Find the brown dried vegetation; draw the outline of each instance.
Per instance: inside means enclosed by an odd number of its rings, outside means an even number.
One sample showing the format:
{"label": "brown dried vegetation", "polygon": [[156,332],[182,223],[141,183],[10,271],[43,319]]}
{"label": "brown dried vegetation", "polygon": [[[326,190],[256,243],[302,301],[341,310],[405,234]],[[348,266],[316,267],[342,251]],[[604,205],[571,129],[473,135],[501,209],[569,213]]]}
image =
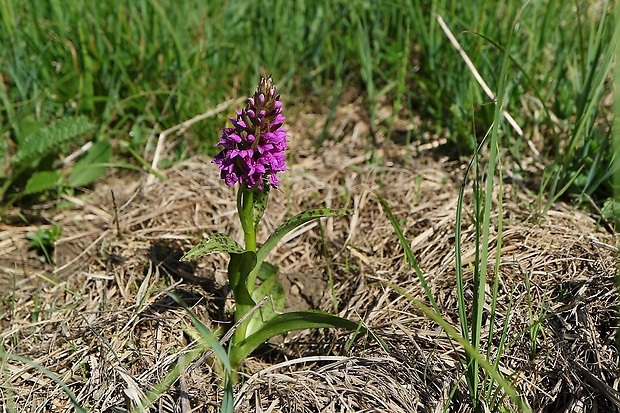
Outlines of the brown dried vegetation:
{"label": "brown dried vegetation", "polygon": [[[387,140],[374,155],[365,140],[365,123],[352,112],[339,117],[333,135],[342,135],[341,141],[330,140],[319,150],[312,149],[307,131],[312,117],[301,115],[291,134],[290,172],[283,176],[281,189],[273,190],[258,240],[263,239],[287,217],[310,207],[343,207],[355,209],[354,217],[324,220],[325,246],[315,221],[278,248],[268,261],[279,266],[290,308],[319,308],[362,321],[391,345],[387,354],[371,340],[342,331],[304,331],[273,340],[247,361],[243,373],[245,380],[236,392],[238,411],[293,412],[377,411],[388,412],[441,412],[456,385],[450,411],[470,411],[458,356],[463,353],[411,303],[378,281],[390,281],[423,300],[424,293],[414,272],[408,267],[388,219],[376,201],[373,190],[385,197],[400,221],[446,319],[457,327],[454,234],[457,193],[463,178],[463,163],[442,158],[434,149],[416,154]],[[167,171],[168,180],[146,187],[143,181],[116,171],[79,199],[67,197],[70,207],[42,209],[39,216],[64,228],[55,251],[56,268],[42,264],[35,251],[28,250],[26,234],[36,228],[4,223],[0,228],[0,338],[5,351],[31,359],[51,370],[76,394],[83,406],[94,412],[126,412],[176,365],[193,344],[182,328],[192,322],[165,292],[176,291],[208,327],[229,326],[231,301],[226,283],[226,258],[215,255],[193,263],[179,263],[180,256],[203,237],[216,231],[242,238],[235,212],[235,191],[219,181],[217,168],[205,158],[193,158]],[[503,184],[503,235],[501,247],[500,290],[495,322],[507,325],[509,341],[499,367],[535,411],[567,412],[620,410],[618,355],[616,344],[617,305],[615,240],[593,217],[559,202],[545,215],[538,214],[538,198],[507,179]],[[6,411],[11,401],[18,412],[71,411],[70,402],[60,387],[42,372],[26,364],[7,359],[0,374],[0,411]],[[156,403],[152,411],[171,412],[218,411],[221,395],[220,382],[209,362],[194,362]],[[475,233],[466,212],[463,230],[464,273],[470,297]],[[466,211],[471,211],[471,187],[466,192]],[[328,282],[328,265],[334,279],[333,289]],[[492,337],[490,345],[495,350],[499,337]]]}

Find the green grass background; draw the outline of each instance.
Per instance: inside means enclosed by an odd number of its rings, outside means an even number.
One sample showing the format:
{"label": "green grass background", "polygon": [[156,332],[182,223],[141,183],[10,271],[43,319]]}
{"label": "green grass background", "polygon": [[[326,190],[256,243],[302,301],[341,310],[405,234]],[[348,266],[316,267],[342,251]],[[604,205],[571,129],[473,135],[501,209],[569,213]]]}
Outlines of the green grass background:
{"label": "green grass background", "polygon": [[[612,158],[609,72],[615,39],[609,2],[548,0],[527,2],[399,0],[376,1],[356,0],[285,0],[171,1],[155,0],[91,2],[0,0],[0,116],[2,180],[12,173],[8,160],[27,136],[56,119],[82,113],[96,124],[95,140],[111,139],[115,157],[139,164],[132,153],[151,159],[153,147],[147,139],[156,123],[162,130],[202,113],[229,98],[251,95],[262,71],[272,74],[288,106],[302,104],[337,106],[345,90],[354,88],[361,94],[369,116],[373,120],[378,102],[388,102],[401,117],[420,115],[433,131],[449,136],[450,144],[462,154],[472,153],[493,121],[494,104],[486,97],[436,22],[436,14],[442,15],[490,87],[497,91],[499,71],[505,51],[511,58],[503,104],[530,137],[535,126],[543,133],[544,147],[539,148],[549,161],[538,189],[547,195],[570,194],[580,202],[589,194],[602,203],[611,196]],[[197,123],[178,141],[177,153],[200,152],[212,153],[220,131],[231,112]],[[522,160],[532,154],[504,123],[501,128],[510,134],[505,150],[511,155],[513,173],[521,173]],[[416,130],[410,138],[414,144],[423,130]]]}

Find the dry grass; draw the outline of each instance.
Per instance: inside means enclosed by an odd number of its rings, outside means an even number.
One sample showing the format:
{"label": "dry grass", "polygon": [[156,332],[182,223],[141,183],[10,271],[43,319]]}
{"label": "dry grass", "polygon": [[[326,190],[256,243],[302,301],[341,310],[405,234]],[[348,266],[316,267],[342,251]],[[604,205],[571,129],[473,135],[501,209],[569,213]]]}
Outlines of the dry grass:
{"label": "dry grass", "polygon": [[[392,350],[388,355],[369,340],[361,337],[349,348],[350,334],[342,331],[313,331],[290,334],[267,345],[245,363],[246,380],[237,393],[238,411],[297,412],[383,411],[388,412],[440,412],[455,385],[452,411],[468,411],[466,391],[457,359],[461,351],[408,301],[377,282],[390,280],[421,299],[424,293],[414,272],[406,266],[401,248],[389,222],[372,194],[378,190],[389,202],[401,223],[447,321],[458,326],[455,289],[454,236],[456,199],[463,172],[462,165],[431,152],[413,155],[401,147],[384,142],[382,162],[374,162],[363,138],[365,124],[352,111],[334,130],[345,138],[314,152],[303,132],[307,116],[292,130],[291,171],[284,176],[282,188],[273,192],[258,239],[263,239],[289,215],[317,206],[354,208],[355,216],[323,221],[329,257],[327,264],[316,223],[277,249],[270,261],[280,267],[282,280],[290,292],[289,307],[334,310],[333,295],[340,315],[363,321],[390,344]],[[0,237],[1,338],[5,351],[32,359],[50,369],[68,385],[85,407],[94,412],[124,412],[164,377],[192,346],[182,327],[191,324],[187,316],[164,292],[176,291],[208,326],[227,325],[231,303],[225,280],[225,259],[217,256],[194,263],[180,263],[177,259],[203,236],[218,231],[242,238],[235,214],[235,193],[219,181],[216,167],[203,158],[194,158],[168,171],[168,180],[147,188],[139,181],[115,171],[92,192],[71,201],[61,210],[49,207],[36,212],[44,219],[43,228],[53,221],[65,230],[55,250],[56,272],[27,247],[26,234],[41,225],[1,224]],[[613,236],[598,227],[596,219],[559,202],[544,216],[536,215],[537,200],[517,185],[504,183],[504,223],[497,323],[508,319],[510,343],[502,359],[501,368],[537,412],[620,411],[618,353],[615,345],[618,297],[615,284],[617,250]],[[11,399],[18,412],[71,411],[69,401],[57,384],[33,367],[17,362],[5,361],[1,378],[0,411],[6,411]],[[156,403],[153,412],[217,411],[221,395],[218,379],[208,362],[194,363]],[[466,218],[463,235],[465,280],[471,281],[475,230]],[[529,333],[533,321],[540,321],[540,330],[533,343]],[[325,266],[330,265],[335,280],[332,294]],[[470,205],[471,191],[465,196]]]}

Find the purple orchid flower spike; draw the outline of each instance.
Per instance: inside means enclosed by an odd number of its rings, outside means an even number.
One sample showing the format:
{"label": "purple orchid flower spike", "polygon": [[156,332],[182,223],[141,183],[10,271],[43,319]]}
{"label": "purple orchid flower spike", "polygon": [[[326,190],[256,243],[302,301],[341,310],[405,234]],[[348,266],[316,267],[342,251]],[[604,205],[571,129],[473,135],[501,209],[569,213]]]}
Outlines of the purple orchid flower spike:
{"label": "purple orchid flower spike", "polygon": [[216,145],[223,148],[219,154],[215,156],[213,162],[219,166],[221,177],[229,187],[238,182],[250,189],[256,188],[260,190],[278,186],[279,182],[276,173],[286,171],[284,152],[287,148],[286,131],[281,127],[285,118],[282,114],[282,104],[271,76],[262,79],[253,97],[248,98],[246,107],[237,112],[236,118],[229,118],[233,127],[223,129],[220,140]]}

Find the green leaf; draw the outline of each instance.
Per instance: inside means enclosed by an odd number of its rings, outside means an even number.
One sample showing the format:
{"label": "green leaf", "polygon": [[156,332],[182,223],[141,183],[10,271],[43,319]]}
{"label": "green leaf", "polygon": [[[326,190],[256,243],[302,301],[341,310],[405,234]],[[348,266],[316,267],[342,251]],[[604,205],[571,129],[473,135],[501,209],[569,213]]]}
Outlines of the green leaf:
{"label": "green leaf", "polygon": [[19,148],[11,163],[18,167],[26,166],[53,151],[63,144],[69,142],[91,130],[95,126],[90,123],[86,117],[79,116],[77,117],[68,117],[60,119],[52,123],[48,126],[39,130],[25,138],[24,142]]}
{"label": "green leaf", "polygon": [[620,216],[620,204],[611,198],[605,201],[604,205],[602,209],[602,215],[606,220],[613,221],[617,220]]}
{"label": "green leaf", "polygon": [[484,372],[492,377],[519,408],[524,412],[530,412],[532,411],[526,401],[520,397],[509,381],[505,379],[495,366],[490,363],[485,356],[481,355],[477,349],[439,314],[435,310],[428,307],[422,302],[400,287],[392,283],[382,282],[382,284],[387,285],[403,296],[417,307],[429,318],[439,324],[449,337],[464,347],[465,352],[483,368]]}
{"label": "green leaf", "polygon": [[60,173],[56,171],[41,171],[33,173],[31,177],[27,180],[26,186],[23,192],[23,195],[27,195],[32,194],[43,192],[49,190],[57,189],[62,183],[62,177]]}
{"label": "green leaf", "polygon": [[417,260],[397,220],[387,202],[382,196],[375,192],[376,196],[388,218],[404,250],[406,256],[410,264],[414,269],[419,280],[429,300],[432,304],[435,310],[439,315],[440,311],[439,308],[434,298],[423,273],[417,262]]}
{"label": "green leaf", "polygon": [[252,251],[245,251],[241,254],[231,253],[228,269],[229,282],[235,296],[235,304],[241,311],[236,310],[235,314],[241,316],[245,314],[256,304],[249,293],[247,282],[248,276],[256,266],[256,253]]}
{"label": "green leaf", "polygon": [[32,134],[44,127],[45,127],[45,123],[37,119],[32,115],[26,115],[21,119],[17,121],[15,137],[16,141],[18,145],[23,145],[27,137]]}
{"label": "green leaf", "polygon": [[226,374],[225,379],[225,385],[223,397],[221,405],[221,413],[234,413],[234,398],[233,385],[233,381],[230,376],[230,374]]}
{"label": "green leaf", "polygon": [[33,247],[44,246],[54,247],[55,242],[59,239],[63,228],[53,223],[49,229],[38,228],[36,232],[29,232],[26,236],[30,241],[29,245]]}
{"label": "green leaf", "polygon": [[261,219],[262,219],[266,206],[268,198],[269,192],[269,188],[267,185],[267,188],[263,190],[255,191],[253,195],[253,202],[252,217],[254,224],[254,228],[257,229]]}
{"label": "green leaf", "polygon": [[353,215],[353,211],[345,209],[321,208],[318,209],[308,210],[288,219],[277,229],[273,233],[257,252],[258,265],[262,263],[268,254],[285,235],[294,229],[310,221],[325,217],[331,217],[348,216]]}
{"label": "green leaf", "polygon": [[244,248],[225,234],[217,233],[204,240],[193,248],[182,257],[180,261],[187,261],[202,257],[209,254],[218,253],[241,254],[245,252]]}
{"label": "green leaf", "polygon": [[95,143],[84,157],[78,161],[72,169],[69,179],[69,185],[72,187],[86,186],[92,183],[105,173],[111,156],[111,148],[109,140],[105,139]]}
{"label": "green leaf", "polygon": [[228,269],[229,284],[235,296],[235,303],[237,307],[235,314],[238,316],[242,316],[250,310],[255,304],[250,294],[247,283],[249,274],[253,271],[256,266],[256,253],[253,251],[247,251],[240,245],[225,234],[217,233],[204,240],[184,255],[180,260],[185,261],[197,258],[213,253],[230,253],[230,258]]}
{"label": "green leaf", "polygon": [[253,314],[247,328],[246,335],[250,335],[259,330],[264,323],[276,316],[276,314],[284,312],[285,302],[285,291],[283,286],[277,279],[277,274],[272,274],[257,287],[252,294],[253,302],[259,302],[265,297],[270,297],[272,298]]}
{"label": "green leaf", "polygon": [[291,312],[277,315],[268,321],[257,331],[246,338],[237,345],[230,349],[230,356],[231,364],[236,365],[252,353],[257,348],[271,338],[283,333],[298,330],[317,328],[333,328],[338,327],[369,334],[384,348],[388,348],[382,339],[373,334],[361,324],[352,321],[326,312],[308,310],[310,311],[303,311]]}
{"label": "green leaf", "polygon": [[231,373],[231,364],[227,352],[214,334],[199,320],[187,306],[183,300],[176,294],[172,292],[167,292],[168,295],[183,308],[184,308],[190,317],[193,324],[207,344],[213,351],[216,356],[221,362],[227,373]]}
{"label": "green leaf", "polygon": [[252,294],[252,298],[253,298],[255,302],[259,302],[263,298],[270,295],[273,289],[276,284],[277,280],[275,274],[265,280],[256,288]]}
{"label": "green leaf", "polygon": [[262,262],[258,270],[257,278],[263,281],[274,275],[278,273],[278,267],[274,265],[267,262]]}

